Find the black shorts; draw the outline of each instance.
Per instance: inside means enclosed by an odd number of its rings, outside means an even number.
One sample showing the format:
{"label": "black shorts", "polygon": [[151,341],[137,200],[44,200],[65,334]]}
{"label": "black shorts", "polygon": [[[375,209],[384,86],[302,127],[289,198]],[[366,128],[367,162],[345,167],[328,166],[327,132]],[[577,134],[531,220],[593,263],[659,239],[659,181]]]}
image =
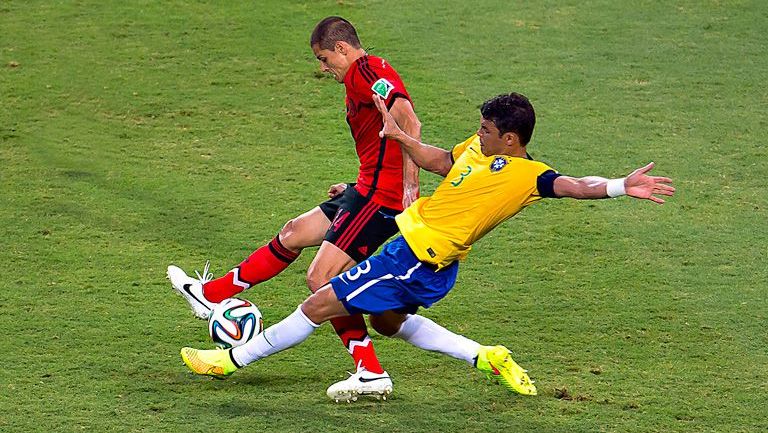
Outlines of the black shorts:
{"label": "black shorts", "polygon": [[399,231],[394,218],[400,211],[382,206],[361,195],[351,184],[343,193],[319,205],[321,209],[331,222],[331,224],[323,239],[335,245],[359,263],[371,256],[385,241]]}

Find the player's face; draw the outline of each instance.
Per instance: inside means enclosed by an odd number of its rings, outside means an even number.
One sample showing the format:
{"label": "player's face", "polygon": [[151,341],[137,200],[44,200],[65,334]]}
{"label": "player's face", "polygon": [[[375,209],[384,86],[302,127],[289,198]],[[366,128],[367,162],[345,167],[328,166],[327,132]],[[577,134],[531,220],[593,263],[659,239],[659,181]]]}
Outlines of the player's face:
{"label": "player's face", "polygon": [[482,153],[486,156],[505,154],[507,151],[507,145],[506,134],[503,134],[500,138],[498,129],[493,122],[485,118],[481,118],[480,126],[477,132],[480,142]]}
{"label": "player's face", "polygon": [[350,65],[346,57],[346,56],[335,50],[333,51],[320,48],[319,43],[312,46],[314,54],[320,63],[320,68],[321,72],[328,73],[332,75],[336,81],[341,83],[343,82]]}

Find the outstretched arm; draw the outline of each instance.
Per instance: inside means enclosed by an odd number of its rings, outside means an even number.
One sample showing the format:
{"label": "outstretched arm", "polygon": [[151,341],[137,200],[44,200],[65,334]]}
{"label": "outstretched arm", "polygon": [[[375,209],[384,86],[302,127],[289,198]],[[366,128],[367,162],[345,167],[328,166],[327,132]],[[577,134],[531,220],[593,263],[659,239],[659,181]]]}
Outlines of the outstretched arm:
{"label": "outstretched arm", "polygon": [[374,94],[373,99],[382,116],[383,123],[383,127],[379,135],[400,142],[402,147],[418,166],[442,176],[446,176],[452,166],[451,155],[449,151],[423,143],[418,139],[410,136],[403,131],[389,112],[379,95]]}
{"label": "outstretched arm", "polygon": [[655,166],[653,162],[635,170],[625,178],[615,179],[609,179],[593,176],[578,178],[566,176],[561,176],[554,180],[553,188],[555,195],[559,197],[568,197],[580,199],[598,199],[626,195],[640,199],[647,199],[662,205],[666,201],[659,196],[672,196],[676,189],[670,185],[672,180],[666,177],[650,176],[646,174]]}
{"label": "outstretched arm", "polygon": [[[391,109],[391,113],[397,124],[406,134],[420,141],[421,135],[421,124],[413,109],[412,105],[407,99],[401,98],[396,98]],[[404,149],[403,154],[403,208],[406,208],[419,197],[419,167]]]}

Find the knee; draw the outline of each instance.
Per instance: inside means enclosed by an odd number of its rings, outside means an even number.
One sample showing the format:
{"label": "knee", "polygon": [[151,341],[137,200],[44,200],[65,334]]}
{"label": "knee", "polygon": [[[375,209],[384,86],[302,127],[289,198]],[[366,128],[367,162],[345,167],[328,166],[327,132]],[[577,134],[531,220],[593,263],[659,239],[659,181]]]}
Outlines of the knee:
{"label": "knee", "polygon": [[329,279],[325,275],[321,275],[319,272],[315,272],[311,267],[307,272],[307,286],[310,292],[315,293],[318,289],[322,287],[327,283]]}
{"label": "knee", "polygon": [[401,323],[396,323],[392,320],[388,320],[382,316],[376,316],[372,315],[369,317],[371,326],[376,332],[387,337],[391,337],[399,331]]}
{"label": "knee", "polygon": [[311,295],[303,302],[300,308],[307,318],[318,325],[332,318],[344,314],[345,312],[336,298],[332,289],[328,288]]}
{"label": "knee", "polygon": [[330,282],[330,279],[335,275],[327,275],[327,273],[319,271],[315,266],[311,266],[307,272],[306,276],[306,280],[307,286],[312,293],[314,293],[322,287]]}
{"label": "knee", "polygon": [[298,222],[296,218],[294,218],[286,222],[282,228],[279,233],[279,239],[282,244],[287,248],[293,249],[293,239],[296,235],[298,226]]}

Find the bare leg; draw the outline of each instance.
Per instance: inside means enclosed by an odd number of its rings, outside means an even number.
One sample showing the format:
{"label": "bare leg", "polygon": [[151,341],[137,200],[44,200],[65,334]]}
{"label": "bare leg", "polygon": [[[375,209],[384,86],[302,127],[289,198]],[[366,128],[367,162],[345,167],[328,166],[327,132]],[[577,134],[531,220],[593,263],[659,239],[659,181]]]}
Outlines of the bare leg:
{"label": "bare leg", "polygon": [[[331,324],[355,363],[355,368],[363,367],[368,371],[374,373],[383,373],[384,371],[376,355],[373,343],[369,336],[363,315],[357,315],[337,317],[331,320]],[[353,267],[357,263],[343,251],[330,242],[324,241],[321,246],[307,273],[307,284],[311,291],[315,291],[329,282],[331,278]]]}
{"label": "bare leg", "polygon": [[330,223],[328,219],[318,206],[311,210],[287,222],[276,237],[266,245],[262,246],[224,276],[206,283],[203,287],[203,294],[207,300],[216,303],[233,296],[257,284],[272,278],[288,267],[298,256],[303,248],[320,244]]}

